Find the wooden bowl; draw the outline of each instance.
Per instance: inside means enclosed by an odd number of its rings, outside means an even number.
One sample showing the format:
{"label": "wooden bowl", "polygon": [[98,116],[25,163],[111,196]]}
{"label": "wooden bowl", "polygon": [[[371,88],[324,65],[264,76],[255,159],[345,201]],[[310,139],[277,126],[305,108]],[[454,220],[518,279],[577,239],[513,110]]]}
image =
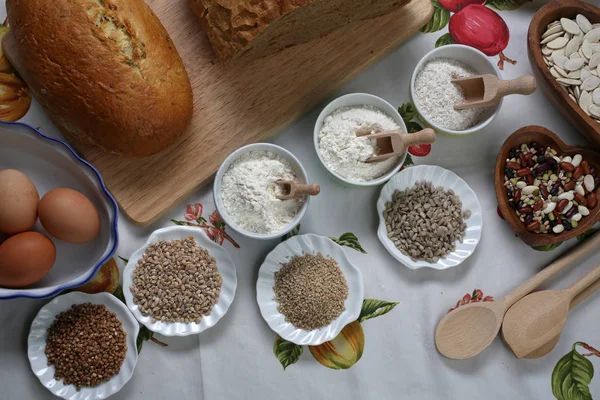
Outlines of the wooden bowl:
{"label": "wooden bowl", "polygon": [[547,25],[564,17],[574,19],[578,13],[586,16],[593,23],[600,23],[600,8],[579,0],[554,0],[539,9],[531,21],[528,32],[528,52],[530,63],[538,84],[549,99],[573,125],[591,141],[595,147],[600,148],[600,123],[596,122],[581,109],[568,95],[556,81],[544,61],[540,43],[542,34],[547,30]]}
{"label": "wooden bowl", "polygon": [[[576,154],[581,154],[596,171],[600,172],[600,152],[584,147],[568,146],[555,134],[548,129],[538,126],[527,126],[518,130],[509,136],[504,143],[497,158],[495,176],[495,189],[500,211],[505,219],[510,225],[518,237],[530,246],[542,246],[554,244],[571,239],[585,232],[600,220],[600,204],[590,210],[590,214],[582,219],[576,228],[569,231],[566,230],[559,234],[549,233],[545,234],[529,232],[509,204],[508,194],[504,186],[504,172],[509,152],[513,148],[517,148],[524,143],[536,142],[542,145],[552,147],[561,155],[568,155],[572,157]],[[600,197],[600,188],[596,188],[596,195]]]}

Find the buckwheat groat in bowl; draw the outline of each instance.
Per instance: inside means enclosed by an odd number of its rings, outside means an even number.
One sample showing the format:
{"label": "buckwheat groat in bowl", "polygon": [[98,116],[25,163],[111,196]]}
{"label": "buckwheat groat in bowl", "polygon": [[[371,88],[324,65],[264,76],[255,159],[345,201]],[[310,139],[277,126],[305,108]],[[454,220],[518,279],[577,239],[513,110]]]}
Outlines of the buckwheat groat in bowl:
{"label": "buckwheat groat in bowl", "polygon": [[145,245],[132,255],[124,272],[123,281],[123,291],[127,305],[137,320],[152,331],[168,336],[185,336],[199,333],[215,325],[224,315],[233,301],[237,285],[236,267],[225,249],[209,239],[204,230],[190,227],[175,226],[158,230],[152,233]]}
{"label": "buckwheat groat in bowl", "polygon": [[412,75],[410,87],[410,95],[421,120],[427,125],[440,132],[452,135],[467,135],[481,130],[489,124],[497,115],[502,105],[502,98],[497,105],[484,108],[475,108],[459,110],[454,110],[454,104],[464,102],[465,98],[463,92],[451,80],[485,74],[492,74],[502,79],[497,69],[485,54],[471,47],[462,45],[447,45],[435,49],[424,56],[417,65]]}

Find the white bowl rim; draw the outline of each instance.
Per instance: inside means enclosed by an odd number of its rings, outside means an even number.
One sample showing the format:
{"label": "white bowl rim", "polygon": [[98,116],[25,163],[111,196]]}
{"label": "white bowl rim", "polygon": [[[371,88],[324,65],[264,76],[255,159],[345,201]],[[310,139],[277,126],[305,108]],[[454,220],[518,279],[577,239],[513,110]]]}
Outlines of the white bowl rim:
{"label": "white bowl rim", "polygon": [[[137,320],[151,331],[166,336],[178,336],[182,337],[200,333],[216,325],[219,321],[228,311],[234,300],[237,287],[237,269],[227,250],[222,246],[212,241],[203,229],[194,227],[182,226],[170,226],[158,229],[151,233],[144,245],[134,252],[130,258],[123,273],[123,283],[122,287],[127,307]],[[215,310],[214,305],[211,314],[204,316],[199,324],[194,322],[190,323],[159,321],[153,324],[151,316],[143,315],[133,300],[133,295],[130,288],[133,280],[133,273],[138,262],[150,245],[161,239],[161,235],[176,234],[181,239],[192,236],[199,246],[206,248],[211,256],[216,258],[215,252],[222,253],[218,256],[225,258],[228,265],[217,265],[223,279],[219,301],[224,307],[222,314],[215,314],[215,320],[211,323],[207,322],[207,318],[213,314]],[[234,271],[230,280],[226,280],[224,271]],[[222,302],[222,298],[227,290],[231,293],[231,297]]]}
{"label": "white bowl rim", "polygon": [[[112,312],[116,314],[118,319],[125,318],[134,328],[134,332],[127,332],[126,340],[128,349],[123,365],[129,360],[132,367],[129,376],[123,375],[125,378],[122,385],[115,391],[109,391],[100,393],[87,397],[87,399],[104,399],[120,391],[133,376],[138,359],[137,342],[137,338],[139,334],[139,324],[133,316],[125,304],[113,295],[105,292],[90,294],[75,291],[55,297],[41,307],[32,322],[28,336],[28,349],[27,353],[32,371],[38,378],[44,387],[56,396],[67,398],[54,390],[54,387],[47,387],[42,380],[43,376],[35,373],[33,362],[33,358],[39,352],[43,358],[47,357],[42,349],[35,352],[31,349],[32,341],[39,339],[32,337],[33,328],[43,311],[47,310],[53,304],[64,303],[68,306],[64,311],[70,309],[72,305],[90,302],[88,299],[104,299],[92,304],[103,304]],[[99,390],[101,386],[106,385],[109,381],[101,384],[95,387],[86,387],[81,389],[87,389],[93,392]],[[75,385],[65,385],[61,379],[60,381],[65,387],[75,389]],[[116,375],[111,378],[111,380],[125,372],[121,366],[121,371]],[[55,313],[52,323],[58,314],[59,313]],[[126,323],[122,321],[124,331]],[[47,368],[54,368],[52,365]]]}
{"label": "white bowl rim", "polygon": [[[271,143],[261,142],[246,145],[232,152],[221,164],[215,176],[213,184],[213,197],[216,209],[224,220],[225,224],[238,233],[249,238],[263,240],[270,240],[277,239],[285,235],[294,229],[300,222],[304,216],[308,208],[310,202],[311,196],[306,196],[302,206],[292,221],[288,224],[280,231],[268,234],[262,234],[248,231],[240,227],[227,212],[223,204],[221,196],[221,184],[223,176],[226,172],[224,166],[231,163],[243,154],[252,151],[270,151],[275,150],[275,153],[282,153],[286,155],[282,158],[288,158],[295,162],[299,167],[299,171],[305,177],[306,183],[310,183],[310,179],[306,170],[298,158],[288,150],[280,146]],[[257,149],[261,147],[264,149]]]}
{"label": "white bowl rim", "polygon": [[99,188],[102,195],[105,198],[111,226],[110,233],[110,239],[107,247],[111,247],[106,256],[97,261],[94,266],[80,276],[65,283],[44,288],[24,289],[12,289],[0,287],[0,300],[19,298],[26,298],[39,299],[52,297],[66,290],[79,287],[91,281],[96,274],[105,263],[112,258],[117,249],[119,242],[118,228],[119,210],[116,201],[108,190],[99,171],[91,164],[79,156],[75,150],[66,142],[44,134],[37,129],[27,124],[20,122],[12,122],[0,121],[0,127],[4,126],[11,130],[12,127],[25,128],[23,132],[32,137],[40,139],[48,143],[59,152],[70,157],[77,163],[82,164],[82,169],[89,171],[86,175],[95,177],[95,180],[90,178],[93,185]]}
{"label": "white bowl rim", "polygon": [[[256,297],[262,317],[272,330],[284,339],[296,344],[316,346],[334,339],[346,326],[359,318],[364,300],[364,279],[361,270],[352,263],[342,246],[334,242],[330,238],[310,233],[292,237],[282,242],[268,253],[259,269],[256,285],[257,292]],[[290,323],[285,323],[295,329],[289,334],[285,334],[286,327],[277,326],[275,319],[269,318],[270,315],[277,315],[277,319],[285,318],[277,309],[273,310],[271,304],[267,304],[262,301],[264,291],[261,287],[267,279],[270,283],[273,275],[265,269],[270,258],[276,258],[275,254],[285,248],[288,257],[294,254],[288,248],[300,241],[300,248],[302,241],[310,241],[326,245],[335,250],[335,254],[322,254],[326,256],[331,256],[337,261],[341,269],[347,269],[351,271],[356,279],[354,281],[357,285],[356,291],[349,292],[349,296],[346,300],[350,305],[337,319],[331,322],[328,326],[311,331],[296,328]],[[314,252],[324,252],[316,246],[311,246]],[[274,296],[274,290],[270,286],[269,297]],[[295,332],[299,332],[296,337],[289,336]],[[269,278],[265,278],[264,274],[268,274]],[[348,276],[344,275],[348,281]],[[348,284],[350,290],[351,283]],[[350,292],[354,296],[352,299]]]}
{"label": "white bowl rim", "polygon": [[501,98],[494,112],[490,117],[470,128],[461,131],[453,130],[439,126],[431,121],[420,109],[418,103],[415,99],[414,88],[416,77],[418,73],[422,68],[425,62],[435,58],[435,54],[443,50],[455,48],[460,48],[473,53],[473,54],[482,59],[492,68],[498,78],[502,80],[502,76],[500,72],[489,58],[489,57],[479,50],[469,46],[458,44],[451,44],[435,48],[423,56],[414,69],[411,77],[410,86],[410,97],[414,106],[417,109],[418,115],[437,132],[460,136],[463,135],[468,135],[480,131],[489,125],[497,116],[503,104],[504,99]]}
{"label": "white bowl rim", "polygon": [[[420,165],[416,166],[412,166],[402,171],[382,188],[376,204],[377,212],[379,220],[377,231],[377,235],[380,241],[389,254],[406,267],[413,270],[424,268],[429,268],[437,270],[444,270],[456,267],[461,264],[474,253],[481,240],[481,236],[483,231],[483,211],[476,193],[460,176],[452,171],[436,165]],[[437,263],[429,263],[423,260],[414,261],[410,257],[406,256],[399,251],[387,236],[387,231],[383,214],[385,207],[384,192],[390,187],[396,185],[396,181],[402,178],[402,173],[412,170],[425,169],[432,169],[441,173],[447,174],[452,177],[458,182],[465,187],[465,191],[474,199],[477,209],[471,209],[472,214],[471,221],[474,227],[479,227],[477,237],[477,242],[474,244],[473,249],[466,257],[456,257],[460,260],[456,264],[449,266],[444,265],[441,258]],[[477,217],[478,221],[473,220]]]}
{"label": "white bowl rim", "polygon": [[[332,111],[325,113],[328,108],[334,104],[343,100],[354,97],[364,97],[374,99],[382,102],[387,105],[392,112],[390,117],[394,118],[406,134],[408,130],[404,121],[397,109],[384,99],[375,95],[367,93],[356,92],[343,95],[329,102],[322,110],[316,120],[313,135],[313,141],[316,154],[322,166],[337,179],[349,185],[360,187],[371,187],[378,186],[384,183],[402,168],[408,153],[408,149],[400,159],[397,166],[385,174],[373,180],[367,181],[354,181],[343,177],[331,169],[325,162],[319,150],[319,134],[322,126],[319,122],[336,110],[342,107],[341,106]],[[357,102],[357,105],[362,104],[367,104],[363,102]],[[389,115],[388,110],[381,110],[384,112]]]}

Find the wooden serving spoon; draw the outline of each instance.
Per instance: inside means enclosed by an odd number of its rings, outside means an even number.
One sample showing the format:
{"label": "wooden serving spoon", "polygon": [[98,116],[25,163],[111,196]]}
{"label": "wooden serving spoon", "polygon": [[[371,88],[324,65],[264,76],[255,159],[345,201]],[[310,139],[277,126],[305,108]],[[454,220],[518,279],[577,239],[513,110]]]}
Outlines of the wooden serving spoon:
{"label": "wooden serving spoon", "polygon": [[[557,344],[561,335],[561,331],[553,337],[549,339],[542,345],[536,349],[531,350],[522,356],[520,357],[516,354],[515,354],[518,358],[535,359],[543,357],[551,353]],[[600,279],[594,283],[574,298],[570,305],[570,310],[574,309],[577,306],[584,301],[593,294],[600,289]],[[505,317],[504,325],[506,322],[506,315]],[[511,346],[507,343],[511,349],[512,350]],[[510,309],[507,314],[510,313]]]}
{"label": "wooden serving spoon", "polygon": [[438,351],[445,356],[452,359],[466,359],[478,355],[490,345],[497,335],[502,325],[505,313],[511,306],[569,265],[596,248],[600,245],[600,232],[592,236],[567,254],[562,256],[505,297],[497,301],[472,303],[458,308],[443,317],[437,327],[435,335],[435,341]]}
{"label": "wooden serving spoon", "polygon": [[411,146],[419,144],[430,144],[435,142],[436,134],[434,130],[430,128],[426,128],[422,130],[410,134],[406,134],[399,131],[385,131],[372,134],[368,131],[359,131],[356,135],[360,137],[369,136],[369,138],[375,139],[380,152],[375,156],[371,157],[366,160],[367,163],[382,161],[394,156],[400,156]]}
{"label": "wooden serving spoon", "polygon": [[508,310],[505,316],[502,328],[503,337],[506,342],[517,358],[522,358],[531,352],[542,347],[554,339],[559,337],[565,325],[572,302],[577,295],[582,292],[600,278],[600,264],[565,290],[546,290],[530,294],[519,301]]}
{"label": "wooden serving spoon", "polygon": [[500,80],[497,76],[490,74],[486,74],[467,78],[453,79],[452,82],[458,85],[463,91],[466,101],[462,103],[458,103],[454,105],[454,110],[460,110],[470,108],[488,107],[497,104],[502,97],[513,94],[529,95],[536,91],[536,82],[534,76],[525,76],[512,80]]}
{"label": "wooden serving spoon", "polygon": [[291,180],[277,180],[275,183],[281,187],[282,194],[275,196],[281,200],[287,200],[299,198],[304,195],[317,196],[320,192],[320,186],[316,184],[300,184],[299,182]]}

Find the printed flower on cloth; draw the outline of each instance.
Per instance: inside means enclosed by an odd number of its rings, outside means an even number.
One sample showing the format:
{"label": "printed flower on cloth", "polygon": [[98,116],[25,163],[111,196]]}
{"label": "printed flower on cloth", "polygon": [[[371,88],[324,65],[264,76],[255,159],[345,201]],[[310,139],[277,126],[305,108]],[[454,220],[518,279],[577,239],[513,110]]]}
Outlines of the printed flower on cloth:
{"label": "printed flower on cloth", "polygon": [[226,225],[219,213],[215,209],[210,215],[208,221],[203,217],[203,205],[199,203],[188,204],[185,210],[184,217],[185,221],[172,219],[173,224],[196,227],[204,229],[210,239],[219,245],[223,245],[224,241],[227,240],[236,248],[240,247],[237,243],[226,231]]}
{"label": "printed flower on cloth", "polygon": [[460,44],[469,46],[477,49],[491,57],[499,56],[498,66],[500,70],[504,69],[504,63],[516,64],[516,61],[509,58],[503,53],[509,43],[510,37],[509,28],[503,19],[494,9],[500,11],[515,10],[531,0],[432,0],[434,13],[431,19],[420,31],[427,33],[436,32],[448,27],[448,33],[443,34],[435,43],[435,47],[451,44]]}

